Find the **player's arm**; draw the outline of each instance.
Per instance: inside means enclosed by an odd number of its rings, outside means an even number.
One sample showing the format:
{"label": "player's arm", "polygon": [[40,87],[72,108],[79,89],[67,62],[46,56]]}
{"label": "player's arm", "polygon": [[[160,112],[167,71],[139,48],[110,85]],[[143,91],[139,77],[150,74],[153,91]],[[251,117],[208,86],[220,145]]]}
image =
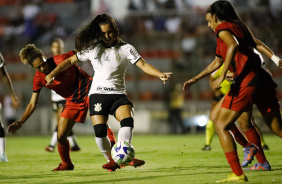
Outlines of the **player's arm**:
{"label": "player's arm", "polygon": [[40,93],[41,92],[33,92],[31,99],[25,110],[25,111],[20,120],[15,122],[9,126],[8,127],[7,132],[12,134],[16,131],[22,127],[22,126],[26,121],[32,114],[37,107],[39,99]]}
{"label": "player's arm", "polygon": [[220,68],[223,63],[223,62],[222,58],[221,58],[217,56],[216,56],[214,60],[201,72],[195,77],[185,82],[183,86],[183,90],[186,91],[190,88],[190,86],[197,82],[199,80],[207,76],[208,75],[209,75],[213,72],[219,68]]}
{"label": "player's arm", "polygon": [[256,47],[258,51],[263,53],[267,55],[278,67],[282,68],[282,61],[279,57],[275,55],[273,51],[267,46],[264,43],[257,39],[255,39],[255,41],[257,45],[257,47]]}
{"label": "player's arm", "polygon": [[4,84],[9,88],[11,96],[12,101],[12,105],[14,109],[17,109],[19,107],[19,103],[13,87],[12,82],[8,73],[5,66],[4,66],[0,68],[1,77],[3,81]]}
{"label": "player's arm", "polygon": [[45,79],[47,83],[47,85],[52,84],[53,81],[55,76],[59,73],[67,69],[78,62],[79,61],[76,55],[74,55],[66,59],[62,62],[49,74],[45,77]]}
{"label": "player's arm", "polygon": [[173,73],[170,72],[166,73],[162,73],[157,69],[145,61],[145,60],[141,58],[136,62],[136,66],[138,66],[141,70],[150,75],[160,78],[164,83],[169,79],[171,74]]}
{"label": "player's arm", "polygon": [[225,77],[232,62],[234,62],[234,58],[236,54],[237,50],[239,46],[239,42],[237,40],[234,35],[233,35],[228,31],[223,31],[219,32],[219,38],[226,44],[227,48],[226,59],[225,57],[224,66],[222,72],[218,79],[216,79],[213,83],[214,88],[219,89],[221,84],[225,78]]}

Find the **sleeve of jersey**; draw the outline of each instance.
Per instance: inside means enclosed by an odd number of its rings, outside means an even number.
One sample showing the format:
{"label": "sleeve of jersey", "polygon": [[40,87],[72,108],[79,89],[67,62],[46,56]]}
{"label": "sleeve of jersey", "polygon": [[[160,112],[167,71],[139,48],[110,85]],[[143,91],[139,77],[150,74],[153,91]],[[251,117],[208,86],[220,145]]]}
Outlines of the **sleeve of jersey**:
{"label": "sleeve of jersey", "polygon": [[4,58],[0,52],[0,68],[1,68],[5,65],[5,61]]}
{"label": "sleeve of jersey", "polygon": [[93,52],[93,50],[88,49],[84,49],[86,50],[83,50],[79,52],[76,53],[76,55],[79,61],[81,62],[90,61],[91,55]]}
{"label": "sleeve of jersey", "polygon": [[127,44],[125,51],[126,59],[132,63],[132,64],[136,64],[137,61],[142,58],[133,46],[129,44]]}
{"label": "sleeve of jersey", "polygon": [[43,85],[41,83],[40,76],[36,73],[33,79],[33,92],[35,93],[39,93],[43,87]]}

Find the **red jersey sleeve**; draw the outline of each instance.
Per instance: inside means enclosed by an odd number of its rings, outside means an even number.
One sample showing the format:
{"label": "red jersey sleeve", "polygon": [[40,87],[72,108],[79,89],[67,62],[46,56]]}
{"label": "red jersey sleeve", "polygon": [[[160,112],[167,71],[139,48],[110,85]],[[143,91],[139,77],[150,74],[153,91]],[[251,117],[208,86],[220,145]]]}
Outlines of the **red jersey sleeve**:
{"label": "red jersey sleeve", "polygon": [[[37,70],[33,79],[33,92],[37,93],[40,92],[44,85],[42,81],[42,76]],[[45,78],[44,79],[45,81]]]}
{"label": "red jersey sleeve", "polygon": [[57,65],[66,59],[74,55],[75,55],[75,51],[71,51],[69,52],[64,54],[58,55],[57,55],[53,57],[54,61]]}

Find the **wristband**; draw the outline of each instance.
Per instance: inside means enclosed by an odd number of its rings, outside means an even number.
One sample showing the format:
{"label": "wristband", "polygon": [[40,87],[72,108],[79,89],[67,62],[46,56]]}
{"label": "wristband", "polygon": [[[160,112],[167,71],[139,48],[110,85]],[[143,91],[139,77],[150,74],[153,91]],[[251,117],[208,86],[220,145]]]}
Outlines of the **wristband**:
{"label": "wristband", "polygon": [[277,56],[273,54],[271,58],[271,59],[279,68],[279,62],[281,59]]}

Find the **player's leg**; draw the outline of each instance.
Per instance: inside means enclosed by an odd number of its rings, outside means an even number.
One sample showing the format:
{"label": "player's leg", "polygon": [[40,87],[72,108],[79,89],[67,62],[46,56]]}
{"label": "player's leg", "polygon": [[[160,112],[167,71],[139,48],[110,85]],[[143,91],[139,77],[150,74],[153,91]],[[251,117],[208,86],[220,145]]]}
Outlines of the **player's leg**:
{"label": "player's leg", "polygon": [[260,129],[261,128],[257,126],[255,122],[253,116],[252,119],[253,124],[256,128],[260,135],[261,139],[261,143],[263,150],[269,150],[269,148],[265,141],[264,137]]}
{"label": "player's leg", "polygon": [[[215,127],[214,129],[214,124],[210,117],[209,118],[209,119],[206,126],[205,136],[206,140],[205,146],[201,149],[203,150],[211,150],[211,143],[214,135]],[[212,111],[218,102],[219,101],[213,100],[211,106],[211,111]],[[220,107],[221,106],[217,107],[220,108]]]}
{"label": "player's leg", "polygon": [[230,176],[226,179],[219,182],[227,181],[232,177],[237,177],[238,181],[243,180],[241,179],[246,180],[246,178],[239,162],[239,158],[237,153],[236,146],[235,142],[230,132],[229,131],[232,127],[234,124],[236,120],[241,114],[241,112],[239,112],[233,111],[229,109],[221,108],[218,114],[218,116],[215,123],[216,131],[219,137],[220,141],[222,147],[228,162],[232,170],[232,176]]}
{"label": "player's leg", "polygon": [[[120,122],[121,127],[118,133],[118,141],[122,142],[125,141],[131,144],[133,135],[134,122],[133,115],[133,109],[132,105],[121,105],[123,106],[119,106],[116,111],[115,114],[116,119]],[[145,161],[134,158],[133,161],[126,165],[129,166],[140,167],[145,164]]]}
{"label": "player's leg", "polygon": [[107,135],[110,141],[111,147],[112,148],[116,142],[116,139],[113,131],[109,125],[108,124],[108,128]]}
{"label": "player's leg", "polygon": [[58,151],[60,155],[62,162],[63,163],[60,163],[59,167],[58,167],[51,171],[71,170],[75,169],[74,168],[74,166],[72,162],[71,163],[70,152],[70,146],[67,137],[69,134],[75,123],[75,121],[73,120],[68,119],[64,117],[60,117],[59,121],[58,122],[58,128],[57,141]]}
{"label": "player's leg", "polygon": [[54,114],[56,117],[56,126],[53,132],[49,146],[45,147],[45,150],[50,152],[54,152],[56,144],[57,144],[57,135],[58,127],[58,123],[61,113],[63,109],[63,107],[60,107],[59,103],[57,102],[53,102],[53,108]]}
{"label": "player's leg", "polygon": [[2,123],[1,116],[0,117],[0,162],[8,162],[8,160],[6,154],[6,145],[5,132],[4,127]]}
{"label": "player's leg", "polygon": [[108,170],[109,171],[117,171],[115,170],[121,167],[116,163],[113,160],[111,156],[111,146],[110,141],[107,135],[108,131],[108,127],[107,123],[108,119],[108,115],[92,115],[91,118],[94,127],[95,137],[96,143],[99,148],[101,152],[107,160],[109,162],[102,166],[103,168]]}

